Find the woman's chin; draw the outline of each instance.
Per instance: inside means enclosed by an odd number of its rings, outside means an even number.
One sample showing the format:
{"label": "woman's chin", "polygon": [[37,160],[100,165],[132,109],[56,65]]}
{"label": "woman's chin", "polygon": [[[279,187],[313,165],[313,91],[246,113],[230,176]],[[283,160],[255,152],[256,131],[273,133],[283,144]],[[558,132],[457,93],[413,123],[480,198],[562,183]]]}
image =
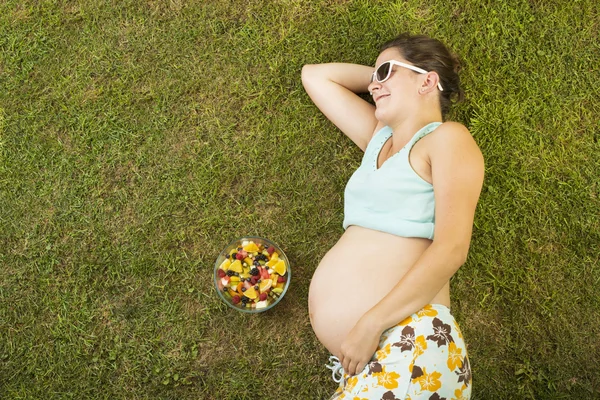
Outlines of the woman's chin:
{"label": "woman's chin", "polygon": [[385,107],[377,107],[375,111],[375,116],[377,120],[385,124],[385,125],[389,125],[389,121],[390,119],[388,114],[385,109]]}

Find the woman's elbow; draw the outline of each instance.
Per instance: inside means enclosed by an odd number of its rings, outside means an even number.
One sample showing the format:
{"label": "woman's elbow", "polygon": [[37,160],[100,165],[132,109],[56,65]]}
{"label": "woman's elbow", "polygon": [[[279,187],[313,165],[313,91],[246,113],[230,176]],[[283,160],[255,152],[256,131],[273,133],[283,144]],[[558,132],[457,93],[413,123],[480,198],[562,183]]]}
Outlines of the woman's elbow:
{"label": "woman's elbow", "polygon": [[314,72],[316,68],[316,64],[307,64],[302,67],[301,74],[301,80],[304,85],[306,85],[314,76]]}
{"label": "woman's elbow", "polygon": [[465,243],[457,241],[448,241],[444,243],[437,243],[440,247],[440,252],[443,253],[443,257],[449,265],[452,265],[456,270],[466,262],[468,255],[470,242]]}
{"label": "woman's elbow", "polygon": [[458,243],[454,246],[452,254],[452,258],[455,262],[457,267],[457,269],[465,263],[468,257],[469,250],[470,244],[469,242],[465,243]]}

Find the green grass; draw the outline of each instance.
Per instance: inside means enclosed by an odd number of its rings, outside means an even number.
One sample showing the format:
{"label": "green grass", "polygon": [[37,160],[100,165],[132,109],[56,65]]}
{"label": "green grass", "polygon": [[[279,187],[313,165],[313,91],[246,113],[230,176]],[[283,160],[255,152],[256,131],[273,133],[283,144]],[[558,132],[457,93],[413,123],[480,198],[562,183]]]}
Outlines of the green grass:
{"label": "green grass", "polygon": [[[452,118],[468,126],[486,157],[486,179],[477,213],[470,257],[452,281],[453,309],[467,339],[474,372],[474,399],[600,399],[600,329],[600,218],[600,170],[599,7],[597,1],[339,1],[201,1],[5,1],[0,4],[0,293],[0,399],[323,399],[336,388],[324,366],[329,355],[312,334],[307,313],[308,284],[317,263],[342,233],[343,186],[362,156],[314,107],[300,85],[300,71],[303,64],[333,61],[373,64],[379,43],[402,31],[428,34],[444,41],[461,56],[467,100],[453,111]],[[233,238],[247,234],[264,235],[281,244],[293,263],[295,280],[283,303],[265,315],[242,315],[224,307],[211,290],[213,262],[221,248]]]}

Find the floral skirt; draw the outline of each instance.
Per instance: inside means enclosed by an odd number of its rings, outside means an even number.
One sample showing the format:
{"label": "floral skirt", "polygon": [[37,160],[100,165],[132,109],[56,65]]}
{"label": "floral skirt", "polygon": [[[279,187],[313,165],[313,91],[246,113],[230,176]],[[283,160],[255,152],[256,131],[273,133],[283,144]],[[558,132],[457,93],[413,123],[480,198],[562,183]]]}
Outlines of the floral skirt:
{"label": "floral skirt", "polygon": [[412,400],[423,399],[432,400],[469,399],[471,394],[471,372],[465,344],[460,330],[448,307],[437,304],[430,304],[383,333],[377,350],[370,362],[361,372],[353,376],[345,375],[338,360],[331,369],[341,374],[340,385],[330,400]]}

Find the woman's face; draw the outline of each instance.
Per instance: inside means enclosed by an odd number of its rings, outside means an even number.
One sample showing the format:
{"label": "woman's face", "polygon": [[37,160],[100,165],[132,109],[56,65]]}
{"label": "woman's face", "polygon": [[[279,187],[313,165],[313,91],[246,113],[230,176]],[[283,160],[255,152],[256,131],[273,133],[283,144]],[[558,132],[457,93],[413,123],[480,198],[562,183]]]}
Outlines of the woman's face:
{"label": "woman's face", "polygon": [[[392,65],[392,71],[388,79],[383,84],[374,79],[368,87],[376,104],[376,117],[381,121],[385,122],[398,115],[400,111],[406,111],[415,105],[415,96],[419,94],[420,80],[420,74],[399,66]],[[402,57],[397,49],[390,48],[383,51],[376,60],[376,68],[380,66],[383,62],[393,60],[411,64]]]}

